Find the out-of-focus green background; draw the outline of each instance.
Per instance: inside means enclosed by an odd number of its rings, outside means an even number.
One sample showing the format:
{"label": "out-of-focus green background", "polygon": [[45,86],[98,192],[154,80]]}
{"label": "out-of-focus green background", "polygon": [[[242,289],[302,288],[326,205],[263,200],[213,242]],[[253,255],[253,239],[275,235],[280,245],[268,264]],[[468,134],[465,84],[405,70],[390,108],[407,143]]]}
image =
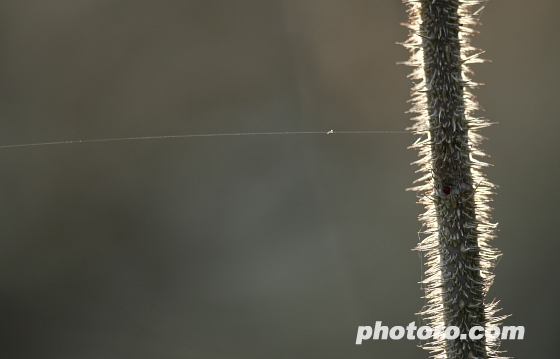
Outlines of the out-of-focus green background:
{"label": "out-of-focus green background", "polygon": [[[408,325],[424,303],[420,292],[421,262],[414,248],[422,209],[408,188],[416,178],[415,151],[406,149],[415,139],[410,134],[357,134],[196,138],[98,143],[0,149],[0,357],[5,358],[233,358],[428,358],[416,341],[369,341],[358,347],[354,344],[358,325]],[[5,0],[0,2],[0,145],[99,138],[241,132],[357,130],[402,130],[410,125],[408,68],[394,63],[408,59],[407,51],[394,43],[406,40],[406,6],[395,0],[207,0],[203,1]],[[517,358],[558,358],[559,284],[560,123],[559,114],[560,1],[490,1],[482,15],[481,34],[473,40],[493,63],[474,66],[477,80],[487,84],[475,93],[486,111],[480,114],[500,124],[483,131],[491,139],[482,146],[491,156],[488,177],[500,187],[493,206],[500,232],[493,244],[504,252],[489,297],[500,299],[504,314],[514,314],[505,324],[526,326],[525,340],[505,342],[501,347]]]}

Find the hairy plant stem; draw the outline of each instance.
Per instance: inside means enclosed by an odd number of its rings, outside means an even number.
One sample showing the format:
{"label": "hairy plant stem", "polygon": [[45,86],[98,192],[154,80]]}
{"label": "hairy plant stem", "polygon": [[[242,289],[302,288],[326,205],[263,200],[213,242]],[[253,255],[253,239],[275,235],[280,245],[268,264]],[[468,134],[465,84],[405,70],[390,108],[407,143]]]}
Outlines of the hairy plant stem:
{"label": "hairy plant stem", "polygon": [[[471,46],[469,36],[475,31],[471,28],[478,22],[470,11],[470,7],[484,1],[472,0],[404,0],[409,6],[411,36],[404,45],[411,50],[412,55],[408,65],[417,67],[410,77],[422,81],[412,89],[414,106],[411,111],[419,114],[412,129],[425,138],[416,142],[413,147],[419,149],[421,158],[418,162],[424,184],[412,189],[420,193],[420,201],[428,210],[420,217],[428,235],[415,249],[425,252],[428,268],[423,283],[428,303],[421,313],[432,326],[458,327],[465,335],[474,326],[489,327],[504,319],[494,317],[496,303],[485,304],[485,298],[493,279],[492,268],[499,253],[486,243],[493,238],[494,225],[489,222],[489,197],[494,186],[485,180],[481,170],[486,164],[474,159],[474,155],[484,155],[477,148],[481,138],[475,131],[489,124],[486,120],[470,116],[479,107],[467,88],[478,86],[465,76],[470,73],[467,63],[482,62]],[[424,346],[437,358],[460,359],[484,359],[497,356],[498,339],[445,339],[442,335]]]}

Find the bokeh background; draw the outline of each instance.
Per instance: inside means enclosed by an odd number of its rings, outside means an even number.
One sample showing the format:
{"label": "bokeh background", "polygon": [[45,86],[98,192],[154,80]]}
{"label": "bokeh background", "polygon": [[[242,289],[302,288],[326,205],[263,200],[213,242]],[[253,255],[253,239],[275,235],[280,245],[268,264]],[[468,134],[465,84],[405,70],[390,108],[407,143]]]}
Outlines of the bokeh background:
{"label": "bokeh background", "polygon": [[[324,358],[429,357],[414,341],[369,341],[358,347],[354,343],[358,325],[407,325],[421,308],[421,259],[412,249],[418,241],[420,207],[413,193],[404,191],[416,178],[411,134],[343,134],[200,138],[113,142],[0,149],[0,358]],[[0,145],[123,137],[242,132],[352,130],[403,130],[410,125],[408,68],[395,63],[409,58],[405,49],[394,43],[406,40],[406,6],[395,0],[212,0],[208,1],[4,0],[0,2]],[[559,282],[560,122],[558,118],[560,66],[560,2],[556,1],[490,1],[482,15],[481,34],[473,40],[493,62],[474,66],[477,80],[487,84],[476,93],[487,118],[500,124],[485,130],[484,150],[492,156],[487,174],[500,187],[493,206],[500,231],[494,245],[504,251],[489,298],[500,298],[507,324],[527,327],[524,341],[505,341],[501,347],[517,358],[557,358],[560,314]]]}

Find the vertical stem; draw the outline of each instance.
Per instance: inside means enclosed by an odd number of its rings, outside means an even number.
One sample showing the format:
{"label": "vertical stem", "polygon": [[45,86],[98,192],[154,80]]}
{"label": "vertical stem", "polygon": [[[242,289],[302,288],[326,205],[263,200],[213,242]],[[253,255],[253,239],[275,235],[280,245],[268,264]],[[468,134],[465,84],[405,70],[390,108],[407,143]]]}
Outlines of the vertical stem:
{"label": "vertical stem", "polygon": [[478,86],[465,76],[470,72],[467,63],[481,62],[470,45],[469,36],[475,31],[471,28],[477,23],[469,10],[471,5],[483,2],[478,0],[404,0],[409,6],[411,36],[405,44],[412,52],[411,60],[406,64],[417,67],[411,77],[422,81],[412,89],[414,105],[411,111],[419,114],[412,130],[427,137],[413,146],[418,149],[422,158],[417,162],[421,167],[423,185],[413,188],[421,193],[420,201],[428,210],[420,217],[428,235],[416,248],[426,253],[428,267],[424,283],[428,304],[421,312],[432,326],[458,327],[461,334],[467,334],[466,338],[448,339],[440,336],[424,346],[438,358],[461,359],[484,359],[497,356],[498,339],[469,339],[468,332],[475,326],[490,327],[503,318],[494,318],[496,303],[485,304],[485,296],[493,280],[491,270],[499,253],[486,243],[493,238],[494,225],[489,222],[489,194],[494,186],[486,181],[481,169],[487,164],[474,159],[473,155],[484,155],[477,148],[481,138],[475,131],[489,124],[486,120],[470,116],[479,107],[467,88]]}

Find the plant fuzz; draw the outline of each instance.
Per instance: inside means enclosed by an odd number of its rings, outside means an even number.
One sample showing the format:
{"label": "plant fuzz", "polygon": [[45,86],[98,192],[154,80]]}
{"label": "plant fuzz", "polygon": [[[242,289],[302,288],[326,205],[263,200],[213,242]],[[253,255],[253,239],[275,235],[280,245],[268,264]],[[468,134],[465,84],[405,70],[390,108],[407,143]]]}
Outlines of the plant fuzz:
{"label": "plant fuzz", "polygon": [[[404,44],[411,52],[411,59],[404,64],[417,67],[409,77],[421,81],[412,88],[413,104],[411,112],[418,114],[411,129],[422,137],[412,147],[418,149],[421,159],[414,163],[420,165],[423,176],[416,181],[423,184],[411,189],[419,192],[420,203],[425,206],[426,212],[419,217],[428,235],[415,249],[423,252],[426,259],[426,279],[421,282],[425,291],[427,302],[421,313],[430,326],[457,326],[465,334],[474,326],[488,327],[500,324],[504,317],[495,317],[497,302],[485,303],[485,298],[494,277],[491,270],[500,253],[487,243],[494,237],[495,225],[490,222],[488,202],[495,186],[488,182],[481,170],[488,165],[473,158],[484,154],[477,148],[482,138],[476,131],[489,125],[486,119],[472,117],[472,113],[479,108],[468,88],[479,86],[466,76],[472,73],[466,65],[481,62],[475,48],[470,46],[470,38],[478,21],[471,10],[472,6],[485,2],[480,0],[402,0],[408,5],[410,37]],[[499,339],[458,339],[446,340],[442,335],[423,346],[437,359],[485,359],[498,357]]]}

